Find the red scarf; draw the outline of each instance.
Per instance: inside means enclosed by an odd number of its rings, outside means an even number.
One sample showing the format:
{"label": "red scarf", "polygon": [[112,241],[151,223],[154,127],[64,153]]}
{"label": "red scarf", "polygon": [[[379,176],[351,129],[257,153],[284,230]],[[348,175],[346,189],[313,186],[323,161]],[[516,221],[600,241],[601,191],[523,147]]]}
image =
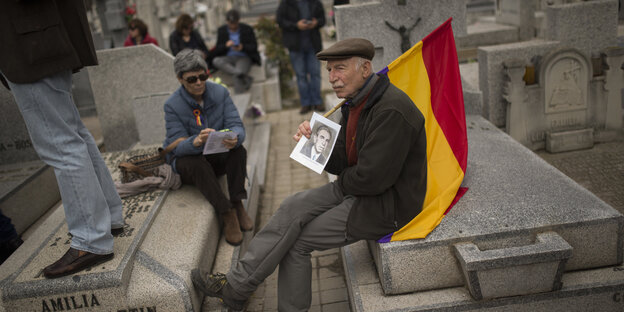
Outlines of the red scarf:
{"label": "red scarf", "polygon": [[356,144],[357,126],[361,111],[366,104],[368,94],[357,106],[353,107],[349,107],[349,115],[346,128],[346,151],[348,162],[348,166],[352,166],[356,164],[358,159]]}

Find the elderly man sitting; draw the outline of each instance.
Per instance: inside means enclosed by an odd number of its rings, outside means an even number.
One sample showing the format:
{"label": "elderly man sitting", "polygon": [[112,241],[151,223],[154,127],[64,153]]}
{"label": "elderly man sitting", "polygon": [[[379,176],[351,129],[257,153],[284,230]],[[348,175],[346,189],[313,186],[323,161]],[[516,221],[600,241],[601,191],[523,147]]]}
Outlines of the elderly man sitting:
{"label": "elderly man sitting", "polygon": [[[330,82],[338,97],[348,99],[348,105],[342,107],[341,130],[325,169],[338,176],[337,181],[295,194],[286,199],[268,223],[251,241],[245,254],[227,274],[207,275],[195,269],[190,275],[196,287],[207,295],[221,298],[226,305],[234,309],[241,309],[251,294],[279,265],[278,288],[278,311],[308,311],[311,303],[311,252],[344,246],[362,239],[377,240],[403,227],[421,211],[426,189],[426,140],[423,116],[407,95],[392,84],[386,76],[373,74],[371,63],[375,49],[368,40],[354,38],[341,41],[317,54],[317,58],[325,60]],[[297,142],[303,136],[310,137],[311,131],[309,121],[303,121],[294,137]]]}
{"label": "elderly man sitting", "polygon": [[[202,54],[197,50],[186,49],[177,54],[174,61],[174,70],[181,85],[165,103],[166,138],[163,146],[167,146],[179,138],[186,138],[167,156],[167,161],[181,177],[183,183],[195,185],[215,209],[223,224],[223,229],[226,241],[233,245],[241,244],[243,236],[241,230],[248,231],[253,228],[253,222],[246,213],[241,200],[248,197],[244,186],[246,174],[246,149],[241,145],[245,138],[245,131],[240,117],[227,89],[222,86],[208,81],[207,66]],[[203,155],[204,144],[212,132],[227,129],[236,133],[236,138],[223,140],[223,144],[228,150],[227,152],[208,155]],[[224,174],[227,176],[229,200],[220,188],[217,177]]]}

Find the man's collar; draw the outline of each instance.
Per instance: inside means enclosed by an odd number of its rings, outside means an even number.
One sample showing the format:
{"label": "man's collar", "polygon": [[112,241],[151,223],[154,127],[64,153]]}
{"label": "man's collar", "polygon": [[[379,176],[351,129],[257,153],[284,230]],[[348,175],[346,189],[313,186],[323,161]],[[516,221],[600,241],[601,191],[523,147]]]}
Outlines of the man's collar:
{"label": "man's collar", "polygon": [[364,100],[379,78],[376,74],[371,74],[367,79],[362,87],[356,94],[353,98],[349,99],[345,103],[345,105],[353,107],[357,106]]}

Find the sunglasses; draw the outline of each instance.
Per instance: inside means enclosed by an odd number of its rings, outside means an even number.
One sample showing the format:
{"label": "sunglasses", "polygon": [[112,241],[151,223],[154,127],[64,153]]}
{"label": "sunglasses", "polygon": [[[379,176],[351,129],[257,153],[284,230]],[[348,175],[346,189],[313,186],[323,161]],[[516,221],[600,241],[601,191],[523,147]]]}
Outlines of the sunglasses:
{"label": "sunglasses", "polygon": [[207,80],[209,76],[206,74],[201,74],[197,76],[190,76],[184,79],[186,82],[191,84],[197,82],[198,78],[202,82]]}
{"label": "sunglasses", "polygon": [[128,26],[129,30],[134,30],[138,28],[135,26],[129,26],[129,28]]}

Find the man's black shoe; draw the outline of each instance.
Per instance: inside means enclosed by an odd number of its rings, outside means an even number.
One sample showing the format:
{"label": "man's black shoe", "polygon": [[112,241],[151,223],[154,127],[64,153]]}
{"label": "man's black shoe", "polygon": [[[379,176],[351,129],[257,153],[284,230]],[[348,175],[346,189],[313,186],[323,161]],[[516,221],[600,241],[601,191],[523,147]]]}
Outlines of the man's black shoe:
{"label": "man's black shoe", "polygon": [[75,273],[94,266],[98,264],[109,260],[115,257],[113,253],[102,255],[95,254],[88,252],[78,250],[70,247],[70,249],[58,260],[52,264],[43,269],[43,273],[46,278],[55,278]]}
{"label": "man's black shoe", "polygon": [[235,299],[231,294],[231,287],[227,282],[226,276],[220,273],[214,274],[204,274],[198,269],[193,269],[191,272],[191,279],[196,288],[202,292],[207,296],[219,298],[227,307],[233,310],[240,311],[244,309],[246,300]]}
{"label": "man's black shoe", "polygon": [[300,109],[300,114],[305,114],[311,111],[312,111],[313,107],[314,106],[308,105],[310,106],[302,106],[301,111]]}
{"label": "man's black shoe", "polygon": [[1,264],[7,259],[11,256],[12,253],[20,247],[23,242],[23,240],[18,236],[17,236],[13,238],[4,242],[0,243],[0,264]]}

